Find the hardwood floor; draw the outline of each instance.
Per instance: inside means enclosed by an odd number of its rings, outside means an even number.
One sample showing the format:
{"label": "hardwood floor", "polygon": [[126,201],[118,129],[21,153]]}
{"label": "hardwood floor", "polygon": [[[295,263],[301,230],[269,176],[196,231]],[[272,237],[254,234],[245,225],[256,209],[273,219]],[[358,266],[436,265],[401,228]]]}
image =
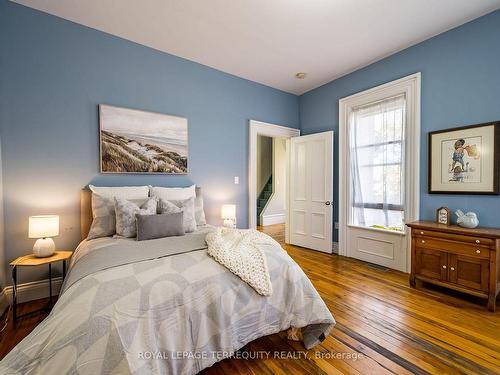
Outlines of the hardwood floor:
{"label": "hardwood floor", "polygon": [[[352,374],[456,374],[460,373],[479,374],[500,374],[500,312],[490,313],[486,309],[484,300],[472,298],[458,293],[451,295],[438,288],[414,289],[409,286],[407,274],[391,270],[386,271],[375,268],[363,262],[334,255],[329,255],[284,244],[284,225],[276,225],[258,228],[278,240],[296,262],[300,265],[319,292],[337,321],[337,325],[323,343],[307,353],[307,358],[293,359],[225,360],[204,371],[203,374],[288,374],[292,373],[331,374],[347,373]],[[242,349],[250,354],[261,350],[293,352],[305,350],[300,343],[287,340],[282,333],[256,340]],[[353,359],[347,356],[353,353],[361,353],[365,357]],[[340,353],[340,358],[333,353]]]}
{"label": "hardwood floor", "polygon": [[[313,350],[305,351],[301,343],[287,340],[283,333],[262,338],[254,341],[239,351],[240,357],[254,357],[263,351],[270,351],[269,358],[243,360],[234,358],[225,360],[203,371],[204,375],[231,374],[428,374],[500,374],[500,309],[495,313],[487,312],[483,300],[456,293],[451,295],[436,287],[413,289],[408,285],[408,275],[392,270],[384,271],[357,260],[317,252],[284,244],[284,230],[282,225],[260,228],[278,240],[309,277],[334,315],[337,324],[325,341]],[[2,357],[43,319],[42,315],[24,320],[14,329],[11,320],[1,339],[0,353]],[[23,309],[36,308],[44,302],[37,301],[24,305]],[[281,359],[273,358],[280,353]]]}
{"label": "hardwood floor", "polygon": [[[0,358],[2,358],[36,327],[43,319],[48,316],[48,312],[39,312],[28,316],[18,320],[14,326],[11,309],[8,309],[8,320],[6,328],[1,334],[0,339]],[[46,298],[17,305],[18,307],[17,313],[20,315],[43,308],[48,303],[48,298]],[[0,328],[2,327],[6,317],[4,313],[1,319],[2,324]]]}

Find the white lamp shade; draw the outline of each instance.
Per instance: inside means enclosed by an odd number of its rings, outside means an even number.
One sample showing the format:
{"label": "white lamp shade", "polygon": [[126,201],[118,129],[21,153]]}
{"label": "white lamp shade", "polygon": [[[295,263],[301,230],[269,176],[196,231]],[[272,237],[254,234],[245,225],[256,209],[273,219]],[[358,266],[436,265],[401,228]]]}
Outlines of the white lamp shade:
{"label": "white lamp shade", "polygon": [[231,219],[235,220],[236,218],[236,205],[228,204],[224,205],[223,204],[221,211],[221,215],[222,219]]}
{"label": "white lamp shade", "polygon": [[59,234],[59,215],[41,215],[39,216],[29,216],[29,238],[44,238],[58,236]]}

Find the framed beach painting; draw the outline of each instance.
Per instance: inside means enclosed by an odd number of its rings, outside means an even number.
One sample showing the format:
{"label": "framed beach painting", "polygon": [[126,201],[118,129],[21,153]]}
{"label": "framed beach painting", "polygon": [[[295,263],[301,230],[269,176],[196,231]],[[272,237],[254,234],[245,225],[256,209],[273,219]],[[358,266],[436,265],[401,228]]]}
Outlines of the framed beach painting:
{"label": "framed beach painting", "polygon": [[499,194],[500,140],[500,122],[488,123],[433,132],[429,133],[429,193],[455,194]]}
{"label": "framed beach painting", "polygon": [[170,174],[186,174],[188,170],[188,122],[186,118],[101,104],[99,108],[100,138],[100,167],[101,173],[147,173]]}

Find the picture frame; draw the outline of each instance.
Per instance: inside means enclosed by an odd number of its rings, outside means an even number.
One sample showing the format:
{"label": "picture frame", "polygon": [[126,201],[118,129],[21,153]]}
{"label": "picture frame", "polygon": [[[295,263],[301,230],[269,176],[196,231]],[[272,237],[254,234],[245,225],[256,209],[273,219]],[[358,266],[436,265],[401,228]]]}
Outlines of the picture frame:
{"label": "picture frame", "polygon": [[436,223],[445,225],[449,226],[451,222],[451,212],[449,208],[444,206],[439,208],[436,211]]}
{"label": "picture frame", "polygon": [[100,173],[107,174],[155,174],[184,175],[188,173],[188,122],[187,118],[171,115],[103,104],[99,104],[99,151]]}
{"label": "picture frame", "polygon": [[500,121],[492,122],[430,132],[428,136],[429,155],[428,166],[428,190],[430,194],[463,194],[496,195],[500,194],[499,182],[500,154]]}

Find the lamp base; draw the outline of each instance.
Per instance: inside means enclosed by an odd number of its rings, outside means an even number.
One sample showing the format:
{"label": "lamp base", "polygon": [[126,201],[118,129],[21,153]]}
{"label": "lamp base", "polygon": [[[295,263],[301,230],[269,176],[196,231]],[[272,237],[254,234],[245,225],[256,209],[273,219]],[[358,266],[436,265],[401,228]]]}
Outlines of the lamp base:
{"label": "lamp base", "polygon": [[231,228],[236,228],[236,220],[234,219],[224,219],[223,223],[224,227]]}
{"label": "lamp base", "polygon": [[55,244],[52,238],[41,238],[36,241],[33,248],[33,253],[35,257],[48,257],[54,254],[55,250]]}

